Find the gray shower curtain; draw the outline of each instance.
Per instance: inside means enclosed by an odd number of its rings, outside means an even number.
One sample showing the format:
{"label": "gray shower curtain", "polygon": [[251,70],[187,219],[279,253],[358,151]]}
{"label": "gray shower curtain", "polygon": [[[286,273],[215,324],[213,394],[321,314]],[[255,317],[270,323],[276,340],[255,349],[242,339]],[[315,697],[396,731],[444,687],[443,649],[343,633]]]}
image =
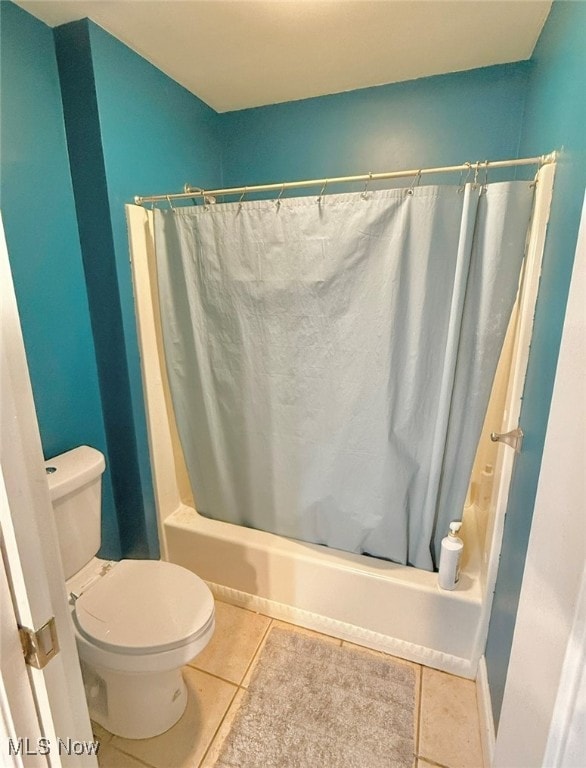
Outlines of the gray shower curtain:
{"label": "gray shower curtain", "polygon": [[517,289],[534,192],[528,182],[507,182],[478,187],[433,186],[357,194],[211,205],[155,212],[155,242],[165,354],[178,427],[198,510],[208,517],[432,570],[449,521],[460,519],[497,362]]}

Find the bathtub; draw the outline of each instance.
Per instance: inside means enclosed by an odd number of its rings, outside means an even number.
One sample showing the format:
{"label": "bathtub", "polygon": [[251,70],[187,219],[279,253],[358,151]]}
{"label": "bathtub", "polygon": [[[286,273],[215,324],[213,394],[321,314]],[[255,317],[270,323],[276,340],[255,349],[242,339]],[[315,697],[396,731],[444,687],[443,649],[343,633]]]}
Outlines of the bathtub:
{"label": "bathtub", "polygon": [[484,530],[473,505],[465,507],[463,533],[465,543],[461,578],[455,590],[448,592],[439,589],[436,574],[367,557],[280,537],[274,534],[207,519],[197,513],[189,502],[190,491],[178,437],[163,357],[155,273],[151,213],[137,206],[126,206],[130,248],[151,461],[156,502],[158,533],[163,558],[188,568],[208,582],[217,598],[270,616],[474,680],[485,641],[498,556],[499,531],[495,536],[489,561],[495,563],[493,576],[487,579],[485,536],[477,533]]}
{"label": "bathtub", "polygon": [[466,551],[460,580],[455,590],[446,593],[437,586],[437,574],[372,558],[281,537],[277,535],[204,518],[191,507],[182,504],[163,521],[167,559],[187,568],[206,580],[217,598],[270,616],[465,677],[474,678],[479,655],[478,636],[482,607],[478,545],[475,539],[474,508],[465,509]]}

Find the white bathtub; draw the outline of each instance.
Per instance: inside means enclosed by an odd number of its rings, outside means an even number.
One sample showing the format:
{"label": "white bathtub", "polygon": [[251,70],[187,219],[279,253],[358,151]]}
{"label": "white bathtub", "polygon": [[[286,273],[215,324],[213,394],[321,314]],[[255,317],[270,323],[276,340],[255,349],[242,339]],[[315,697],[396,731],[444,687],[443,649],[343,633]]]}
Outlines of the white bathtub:
{"label": "white bathtub", "polygon": [[473,516],[468,509],[467,554],[457,588],[449,593],[438,588],[436,574],[371,558],[280,537],[276,535],[204,518],[192,508],[182,505],[163,522],[168,559],[189,569],[207,581],[218,598],[265,614],[463,676],[474,678],[479,655],[478,636],[482,606],[478,562],[478,549],[473,539]]}
{"label": "white bathtub", "polygon": [[[185,470],[177,435],[163,357],[154,278],[154,253],[150,213],[136,206],[127,206],[134,284],[149,437],[162,556],[191,570],[207,581],[218,598],[282,619],[436,668],[474,679],[486,634],[490,606],[485,596],[493,591],[481,584],[480,548],[473,506],[465,508],[463,534],[465,545],[461,580],[453,592],[440,591],[436,574],[281,537],[268,533],[206,519],[186,505]],[[492,558],[498,563],[498,550]]]}

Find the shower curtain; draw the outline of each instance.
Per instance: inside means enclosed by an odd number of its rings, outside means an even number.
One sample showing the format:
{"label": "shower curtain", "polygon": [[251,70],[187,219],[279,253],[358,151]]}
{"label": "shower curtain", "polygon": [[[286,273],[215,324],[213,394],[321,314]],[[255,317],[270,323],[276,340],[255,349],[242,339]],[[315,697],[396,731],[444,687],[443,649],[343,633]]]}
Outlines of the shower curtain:
{"label": "shower curtain", "polygon": [[460,520],[474,457],[507,324],[516,295],[534,192],[529,182],[506,182],[480,186],[436,186],[294,199],[199,206],[155,211],[155,241],[165,356],[179,432],[199,513],[216,519],[431,570],[437,563],[439,544],[451,520]]}

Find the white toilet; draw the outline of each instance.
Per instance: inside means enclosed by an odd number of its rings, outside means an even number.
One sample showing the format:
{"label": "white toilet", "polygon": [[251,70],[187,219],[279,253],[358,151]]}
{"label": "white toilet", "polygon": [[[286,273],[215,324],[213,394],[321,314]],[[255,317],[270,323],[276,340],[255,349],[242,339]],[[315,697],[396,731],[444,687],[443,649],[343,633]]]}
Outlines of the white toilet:
{"label": "white toilet", "polygon": [[54,510],[65,577],[88,704],[91,718],[116,735],[136,739],[152,737],[169,729],[183,715],[187,702],[187,693],[180,668],[200,653],[210,640],[214,630],[214,601],[210,590],[201,579],[183,567],[163,561],[139,560],[105,561],[94,556],[100,547],[101,499],[101,476],[105,468],[104,456],[93,448],[82,446],[47,461],[45,465]]}

